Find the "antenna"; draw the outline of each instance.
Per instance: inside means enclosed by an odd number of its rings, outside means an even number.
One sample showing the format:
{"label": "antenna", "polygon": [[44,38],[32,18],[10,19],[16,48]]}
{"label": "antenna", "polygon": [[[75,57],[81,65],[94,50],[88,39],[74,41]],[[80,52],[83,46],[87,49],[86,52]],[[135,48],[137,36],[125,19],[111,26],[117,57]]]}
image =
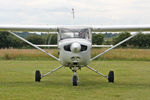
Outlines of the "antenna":
{"label": "antenna", "polygon": [[74,21],[75,15],[74,16],[75,11],[74,13],[74,8],[72,8],[73,19]]}

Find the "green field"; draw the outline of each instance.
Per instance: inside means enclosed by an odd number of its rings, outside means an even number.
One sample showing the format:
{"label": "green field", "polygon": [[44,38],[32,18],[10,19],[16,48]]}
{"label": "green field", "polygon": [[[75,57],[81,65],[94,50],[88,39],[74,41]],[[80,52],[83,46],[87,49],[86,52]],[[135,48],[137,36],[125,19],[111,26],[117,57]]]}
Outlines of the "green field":
{"label": "green field", "polygon": [[115,82],[114,84],[110,83],[108,83],[106,79],[93,72],[86,68],[84,68],[80,71],[78,71],[79,81],[79,86],[76,87],[72,86],[72,71],[67,68],[63,68],[49,76],[43,78],[41,82],[39,83],[34,82],[34,74],[36,69],[38,69],[43,73],[45,73],[50,70],[60,65],[58,62],[54,61],[39,61],[41,60],[35,61],[7,61],[1,60],[0,63],[0,100],[150,100],[150,62],[148,61],[95,61],[90,64],[90,66],[95,66],[92,68],[94,68],[100,71],[105,74],[108,74],[109,70],[114,70],[115,72]]}

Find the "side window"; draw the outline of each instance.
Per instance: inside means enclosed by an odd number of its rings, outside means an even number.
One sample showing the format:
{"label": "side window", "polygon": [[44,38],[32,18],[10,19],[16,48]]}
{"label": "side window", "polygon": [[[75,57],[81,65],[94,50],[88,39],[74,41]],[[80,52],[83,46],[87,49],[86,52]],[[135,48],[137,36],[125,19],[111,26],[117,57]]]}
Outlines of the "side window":
{"label": "side window", "polygon": [[80,34],[80,38],[90,39],[89,34],[89,30],[87,29],[83,29],[78,33]]}

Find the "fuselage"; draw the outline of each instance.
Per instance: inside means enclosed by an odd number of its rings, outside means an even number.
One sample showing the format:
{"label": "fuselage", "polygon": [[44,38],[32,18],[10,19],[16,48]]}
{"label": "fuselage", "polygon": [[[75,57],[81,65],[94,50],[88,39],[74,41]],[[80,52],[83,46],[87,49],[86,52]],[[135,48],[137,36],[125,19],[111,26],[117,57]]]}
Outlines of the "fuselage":
{"label": "fuselage", "polygon": [[[59,56],[61,64],[65,66],[70,67],[75,65],[80,66],[87,66],[85,65],[89,64],[91,56],[91,42],[87,40],[83,39],[77,39],[73,38],[75,39],[68,39],[62,40],[60,41],[58,46],[59,50]],[[72,51],[71,48],[71,46],[75,43],[79,43],[77,44],[81,45],[81,49],[77,52]],[[72,48],[75,49],[77,48]]]}
{"label": "fuselage", "polygon": [[[75,66],[80,67],[88,65],[90,63],[91,53],[91,48],[92,44],[90,38],[90,36],[86,36],[88,37],[86,39],[84,35],[84,37],[80,35],[78,38],[78,35],[81,33],[77,31],[76,33],[75,31],[75,35],[77,36],[71,36],[70,34],[73,34],[71,33],[68,34],[72,37],[69,37],[61,39],[61,35],[60,37],[58,43],[59,55],[60,63],[65,66],[68,67],[73,67]],[[87,33],[85,32],[86,33],[85,35],[89,35],[91,33]],[[64,33],[59,33],[62,35]],[[71,31],[73,30],[68,30]],[[82,32],[81,34],[83,34]]]}

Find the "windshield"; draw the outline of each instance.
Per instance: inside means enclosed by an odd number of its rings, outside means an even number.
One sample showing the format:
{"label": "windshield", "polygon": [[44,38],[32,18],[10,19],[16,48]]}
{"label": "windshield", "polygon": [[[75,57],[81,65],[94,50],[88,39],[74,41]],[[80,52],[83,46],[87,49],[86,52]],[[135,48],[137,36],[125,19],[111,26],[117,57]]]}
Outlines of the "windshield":
{"label": "windshield", "polygon": [[78,38],[89,39],[89,30],[87,29],[60,29],[60,39],[63,40],[61,39],[74,38]]}

